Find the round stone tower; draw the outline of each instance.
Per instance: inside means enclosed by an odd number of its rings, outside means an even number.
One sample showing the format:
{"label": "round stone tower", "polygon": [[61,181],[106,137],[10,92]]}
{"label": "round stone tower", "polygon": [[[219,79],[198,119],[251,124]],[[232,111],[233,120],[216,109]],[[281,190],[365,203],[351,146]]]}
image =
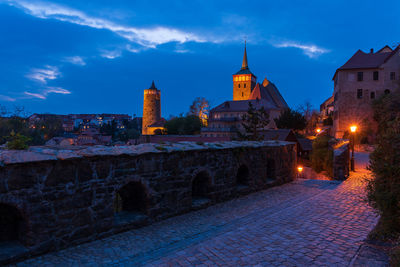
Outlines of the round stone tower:
{"label": "round stone tower", "polygon": [[153,81],[151,86],[149,89],[145,89],[144,92],[143,114],[142,123],[142,135],[154,135],[154,128],[158,126],[161,121],[161,115],[160,90],[157,89]]}

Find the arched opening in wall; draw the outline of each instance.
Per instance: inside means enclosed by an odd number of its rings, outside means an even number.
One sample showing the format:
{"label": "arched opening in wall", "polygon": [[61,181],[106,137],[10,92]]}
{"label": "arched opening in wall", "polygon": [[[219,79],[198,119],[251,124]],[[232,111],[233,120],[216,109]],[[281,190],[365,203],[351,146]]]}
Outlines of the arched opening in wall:
{"label": "arched opening in wall", "polygon": [[201,207],[209,203],[210,201],[209,196],[208,198],[211,181],[211,178],[207,172],[205,171],[200,171],[194,178],[192,182],[192,207]]}
{"label": "arched opening in wall", "polygon": [[267,167],[266,169],[267,173],[266,178],[267,176],[266,182],[269,183],[274,182],[276,179],[276,167],[275,160],[273,159],[267,159]]}
{"label": "arched opening in wall", "polygon": [[384,93],[385,95],[390,94],[390,90],[389,89],[385,89],[387,90],[384,90]]}
{"label": "arched opening in wall", "polygon": [[26,251],[25,247],[23,245],[23,240],[26,234],[26,225],[21,214],[19,210],[13,206],[4,203],[0,203],[0,261],[4,260],[11,257],[11,256],[15,256]]}
{"label": "arched opening in wall", "polygon": [[124,224],[133,222],[138,220],[140,221],[146,218],[147,216],[149,202],[146,189],[142,183],[133,181],[127,184],[120,189],[115,193],[114,200],[114,209],[116,220],[118,224]]}
{"label": "arched opening in wall", "polygon": [[236,179],[236,185],[239,187],[248,187],[249,185],[249,170],[247,166],[243,164],[239,167],[239,168],[237,172]]}

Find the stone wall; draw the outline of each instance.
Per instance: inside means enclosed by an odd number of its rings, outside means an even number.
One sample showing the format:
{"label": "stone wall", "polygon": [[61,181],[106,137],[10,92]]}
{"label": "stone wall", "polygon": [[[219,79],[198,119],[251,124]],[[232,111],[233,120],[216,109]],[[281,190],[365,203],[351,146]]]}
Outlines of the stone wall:
{"label": "stone wall", "polygon": [[[96,239],[115,233],[149,224],[169,217],[201,208],[245,194],[288,182],[295,178],[296,150],[294,143],[271,141],[262,142],[233,142],[197,144],[188,142],[162,145],[146,144],[135,146],[56,149],[34,147],[27,151],[0,151],[0,209],[1,227],[10,233],[10,237],[0,239],[0,263],[5,263],[10,261]],[[10,246],[1,246],[10,242]]]}
{"label": "stone wall", "polygon": [[341,144],[334,149],[333,164],[333,178],[337,180],[345,180],[349,176],[350,166],[350,157],[349,142],[347,141]]}

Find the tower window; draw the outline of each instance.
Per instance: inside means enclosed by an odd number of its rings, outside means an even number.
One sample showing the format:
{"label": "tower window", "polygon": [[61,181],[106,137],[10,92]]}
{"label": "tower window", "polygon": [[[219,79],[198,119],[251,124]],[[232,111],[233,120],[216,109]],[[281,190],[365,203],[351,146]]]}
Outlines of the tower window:
{"label": "tower window", "polygon": [[363,72],[358,72],[357,75],[357,81],[363,81]]}
{"label": "tower window", "polygon": [[371,99],[375,99],[375,92],[371,92],[370,97]]}
{"label": "tower window", "polygon": [[363,90],[361,89],[357,89],[357,97],[358,99],[362,99],[363,94]]}
{"label": "tower window", "polygon": [[390,80],[395,80],[395,72],[390,72]]}
{"label": "tower window", "polygon": [[244,88],[246,88],[246,84],[244,84]]}
{"label": "tower window", "polygon": [[379,80],[379,72],[378,71],[374,71],[373,74],[373,80]]}

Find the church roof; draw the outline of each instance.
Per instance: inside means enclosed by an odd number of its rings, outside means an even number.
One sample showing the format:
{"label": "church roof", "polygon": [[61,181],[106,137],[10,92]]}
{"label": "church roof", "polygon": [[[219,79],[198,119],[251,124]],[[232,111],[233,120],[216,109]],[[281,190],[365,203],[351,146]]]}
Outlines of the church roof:
{"label": "church roof", "polygon": [[253,107],[257,109],[259,109],[263,106],[265,110],[272,109],[278,109],[278,107],[272,102],[266,99],[259,99],[257,100],[248,100],[230,101],[226,101],[211,110],[213,112],[245,112],[248,110],[249,106],[249,102],[252,103]]}
{"label": "church roof", "polygon": [[263,86],[262,88],[259,83],[257,83],[252,92],[249,98],[250,100],[263,99],[270,99],[270,96],[266,95],[268,94]]}

